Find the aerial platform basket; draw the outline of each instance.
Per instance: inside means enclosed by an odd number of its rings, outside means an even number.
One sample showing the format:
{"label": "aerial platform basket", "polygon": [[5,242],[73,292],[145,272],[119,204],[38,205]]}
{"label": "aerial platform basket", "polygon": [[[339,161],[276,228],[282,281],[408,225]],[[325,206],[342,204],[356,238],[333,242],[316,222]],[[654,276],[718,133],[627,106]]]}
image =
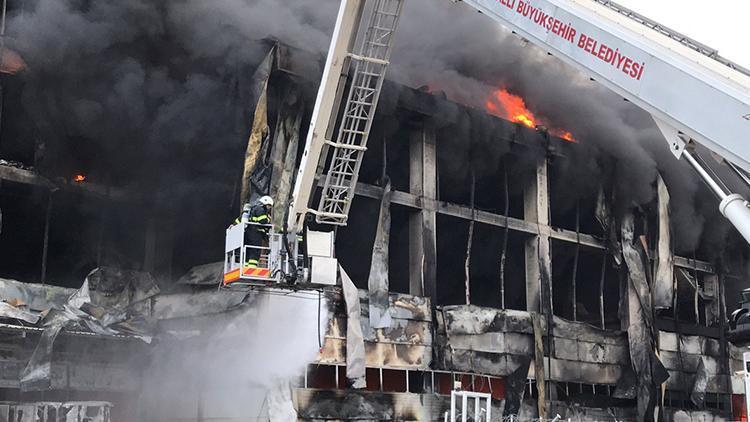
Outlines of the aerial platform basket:
{"label": "aerial platform basket", "polygon": [[[288,288],[293,290],[308,289],[316,289],[337,284],[338,261],[333,257],[333,233],[308,231],[305,244],[307,254],[300,254],[300,242],[297,236],[288,235],[285,243],[285,235],[276,233],[270,225],[261,225],[253,223],[240,223],[229,227],[226,232],[223,279],[221,286],[225,288],[271,287],[278,288]],[[265,227],[269,232],[267,245],[245,245],[245,230],[257,230],[260,226]],[[250,264],[248,257],[258,257],[257,263]]]}

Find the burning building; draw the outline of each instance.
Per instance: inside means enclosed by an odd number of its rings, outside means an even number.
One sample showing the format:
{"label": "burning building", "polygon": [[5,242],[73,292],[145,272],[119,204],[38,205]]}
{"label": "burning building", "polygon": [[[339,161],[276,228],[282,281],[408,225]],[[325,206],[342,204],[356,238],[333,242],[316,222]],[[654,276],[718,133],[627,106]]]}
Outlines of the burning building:
{"label": "burning building", "polygon": [[[337,286],[311,291],[220,290],[224,231],[240,211],[244,191],[274,192],[278,203],[273,218],[281,222],[305,136],[323,63],[320,15],[334,14],[336,2],[282,6],[266,1],[229,2],[210,11],[200,2],[173,2],[165,6],[7,0],[8,33],[4,35],[0,135],[0,244],[1,383],[0,420],[293,420],[443,420],[453,388],[490,394],[493,417],[516,415],[519,419],[640,420],[657,409],[662,420],[745,420],[741,348],[728,341],[728,311],[734,309],[747,279],[747,246],[721,220],[696,178],[652,145],[654,130],[637,110],[562,71],[569,79],[562,85],[559,64],[546,57],[500,59],[503,77],[466,51],[451,61],[463,76],[475,68],[479,83],[432,65],[451,56],[447,52],[415,71],[413,57],[385,83],[347,226],[335,230],[335,255],[344,269]],[[500,41],[506,55],[538,54],[508,35]],[[305,23],[275,32],[270,22],[287,15]],[[443,23],[454,13],[439,8],[432,17]],[[408,43],[397,54],[414,56],[418,42]],[[258,25],[243,33],[240,16]],[[402,36],[408,40],[419,25],[415,22]],[[524,76],[529,68],[537,70],[537,79]]]}

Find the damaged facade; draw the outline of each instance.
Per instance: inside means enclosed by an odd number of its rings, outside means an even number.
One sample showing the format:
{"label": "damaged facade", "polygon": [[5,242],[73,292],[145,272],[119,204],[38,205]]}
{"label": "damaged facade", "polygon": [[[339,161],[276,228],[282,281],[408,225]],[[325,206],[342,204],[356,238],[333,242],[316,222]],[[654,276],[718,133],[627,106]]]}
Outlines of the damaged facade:
{"label": "damaged facade", "polygon": [[[321,327],[319,350],[279,386],[259,385],[252,400],[273,420],[293,412],[299,420],[443,420],[455,381],[465,390],[490,393],[495,415],[518,415],[520,419],[647,420],[658,410],[662,420],[739,420],[745,402],[740,349],[726,340],[727,309],[733,309],[738,287],[745,279],[742,268],[704,256],[699,246],[691,257],[674,254],[669,187],[660,177],[652,205],[637,207],[620,204],[613,194],[616,181],[603,179],[595,192],[570,197],[566,181],[577,146],[540,129],[531,129],[446,100],[441,93],[386,83],[347,226],[336,231],[336,255],[343,269],[338,287],[305,293]],[[180,205],[154,206],[154,198],[104,179],[80,182],[33,167],[41,140],[13,139],[8,149],[17,163],[0,163],[1,251],[11,258],[0,263],[1,371],[0,421],[16,409],[54,401],[70,420],[80,413],[75,403],[87,402],[102,420],[171,420],[242,420],[244,408],[228,406],[221,398],[232,386],[201,380],[201,370],[177,365],[185,377],[154,394],[155,379],[166,357],[193,348],[241,367],[244,350],[214,337],[217,319],[229,327],[250,309],[250,319],[261,318],[252,309],[268,299],[261,293],[219,291],[223,230],[252,192],[272,193],[279,203],[272,220],[278,225],[286,208],[322,58],[283,45],[261,42],[268,54],[236,82],[246,107],[241,139],[229,151],[232,170],[210,174],[218,203],[197,211]],[[187,213],[201,224],[177,225]],[[306,330],[315,336],[315,321],[307,321]],[[268,341],[260,334],[253,343]],[[191,154],[211,154],[211,148]],[[267,356],[251,356],[261,363]]]}

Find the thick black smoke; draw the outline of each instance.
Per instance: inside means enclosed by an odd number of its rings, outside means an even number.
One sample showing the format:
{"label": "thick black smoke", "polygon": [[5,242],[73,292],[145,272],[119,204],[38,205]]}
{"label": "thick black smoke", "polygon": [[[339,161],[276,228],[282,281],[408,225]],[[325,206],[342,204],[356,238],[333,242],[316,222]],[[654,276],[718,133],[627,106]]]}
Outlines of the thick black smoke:
{"label": "thick black smoke", "polygon": [[[325,52],[340,2],[333,0],[191,0],[110,2],[90,0],[39,0],[22,12],[16,9],[11,24],[28,65],[25,104],[38,119],[44,136],[65,138],[67,142],[58,142],[77,154],[96,143],[99,152],[84,165],[129,173],[134,166],[168,176],[169,192],[185,190],[226,164],[204,161],[190,156],[192,150],[236,152],[237,139],[244,136],[237,122],[249,114],[237,91],[237,78],[262,59],[264,52],[255,41],[270,36],[311,52]],[[664,175],[672,194],[678,250],[692,250],[698,245],[708,220],[713,230],[705,237],[722,245],[726,226],[716,227],[715,203],[684,163],[674,161],[649,116],[543,51],[528,44],[464,4],[443,0],[408,0],[396,41],[389,77],[408,86],[426,85],[445,92],[454,101],[481,108],[492,89],[503,87],[525,98],[530,109],[553,125],[570,130],[582,143],[569,149],[561,180],[553,181],[571,200],[594,193],[600,181],[614,182],[622,205],[647,204],[654,200],[654,182],[658,171]],[[170,169],[173,157],[190,160],[190,166]],[[145,147],[151,156],[146,162],[132,162]],[[206,186],[223,190],[227,186]]]}

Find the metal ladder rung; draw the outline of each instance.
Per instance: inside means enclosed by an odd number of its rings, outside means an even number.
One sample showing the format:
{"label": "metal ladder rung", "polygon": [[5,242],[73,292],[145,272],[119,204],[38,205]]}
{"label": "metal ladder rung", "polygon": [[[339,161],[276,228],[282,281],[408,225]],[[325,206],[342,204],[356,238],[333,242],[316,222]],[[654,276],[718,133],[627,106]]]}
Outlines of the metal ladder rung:
{"label": "metal ladder rung", "polygon": [[368,21],[364,39],[356,50],[347,52],[348,57],[353,61],[351,83],[343,112],[343,118],[335,138],[325,143],[333,148],[331,159],[326,165],[328,170],[325,181],[324,190],[317,209],[314,213],[318,222],[340,225],[346,224],[359,171],[366,147],[386,71],[389,63],[395,31],[403,8],[404,0],[375,0],[375,6],[369,17],[363,17],[362,22]]}
{"label": "metal ladder rung", "polygon": [[376,91],[376,89],[375,88],[371,88],[362,86],[354,86],[353,89],[355,89],[372,92]]}
{"label": "metal ladder rung", "polygon": [[[352,100],[352,104],[363,105],[371,105],[373,104],[366,101],[362,101]],[[349,116],[352,117],[356,117],[354,116]]]}
{"label": "metal ladder rung", "polygon": [[373,57],[359,55],[351,53],[347,55],[352,59],[357,61],[361,61],[374,63],[378,64],[387,65],[390,63],[386,60]]}
{"label": "metal ladder rung", "polygon": [[327,202],[338,203],[346,203],[349,201],[346,199],[339,199],[327,198],[325,199]]}
{"label": "metal ladder rung", "polygon": [[397,13],[393,13],[384,11],[377,11],[376,14],[378,15],[394,17],[398,17],[399,16]]}
{"label": "metal ladder rung", "polygon": [[342,162],[347,162],[351,163],[359,161],[357,159],[351,158],[339,157],[338,160]]}
{"label": "metal ladder rung", "polygon": [[328,174],[334,174],[344,176],[350,176],[353,174],[350,172],[337,170],[333,170]]}
{"label": "metal ladder rung", "polygon": [[336,148],[343,149],[359,151],[366,151],[368,147],[350,144],[338,143],[330,141],[326,141],[326,145],[327,144]]}
{"label": "metal ladder rung", "polygon": [[346,214],[341,213],[321,212],[317,212],[315,213],[317,217],[326,217],[334,219],[342,219],[346,220],[349,216]]}

